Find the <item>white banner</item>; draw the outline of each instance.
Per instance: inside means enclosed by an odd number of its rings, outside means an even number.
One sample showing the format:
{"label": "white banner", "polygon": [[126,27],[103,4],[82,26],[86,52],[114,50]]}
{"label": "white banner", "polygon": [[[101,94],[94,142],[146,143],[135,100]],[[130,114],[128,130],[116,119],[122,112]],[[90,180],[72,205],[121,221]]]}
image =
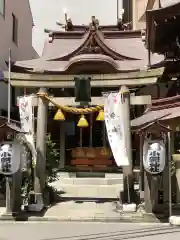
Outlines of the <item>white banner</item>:
{"label": "white banner", "polygon": [[33,131],[33,127],[32,110],[32,96],[22,96],[24,97],[19,97],[18,99],[18,103],[20,116],[21,128],[24,132],[29,133],[31,133]]}
{"label": "white banner", "polygon": [[112,93],[105,95],[104,96],[105,100],[104,103],[105,121],[107,132],[109,143],[117,166],[128,166],[129,162],[126,150],[125,141],[125,137],[122,119],[121,117],[123,113],[122,112],[122,106],[123,102],[122,101],[122,97],[120,92],[116,92],[118,93]]}
{"label": "white banner", "polygon": [[26,140],[28,145],[31,150],[33,157],[33,161],[36,163],[37,154],[34,142],[33,122],[33,119],[32,104],[33,97],[32,95],[30,96],[26,96],[20,97],[18,98],[18,102],[20,117],[21,127],[24,132],[26,132],[25,137]]}

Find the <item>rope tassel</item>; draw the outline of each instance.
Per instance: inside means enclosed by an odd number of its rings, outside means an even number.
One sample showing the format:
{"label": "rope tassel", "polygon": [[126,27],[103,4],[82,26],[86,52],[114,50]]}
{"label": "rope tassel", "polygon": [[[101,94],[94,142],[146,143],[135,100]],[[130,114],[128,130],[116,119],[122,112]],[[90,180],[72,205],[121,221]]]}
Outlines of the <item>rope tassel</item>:
{"label": "rope tassel", "polygon": [[83,128],[84,127],[88,127],[89,126],[88,122],[85,117],[86,116],[82,115],[81,116],[77,125],[79,127]]}
{"label": "rope tassel", "polygon": [[100,110],[98,115],[96,119],[96,121],[104,121],[105,120],[104,111],[105,110]]}
{"label": "rope tassel", "polygon": [[58,109],[58,110],[55,115],[54,118],[54,120],[58,120],[63,121],[65,120],[65,117],[62,111],[60,110],[62,109]]}

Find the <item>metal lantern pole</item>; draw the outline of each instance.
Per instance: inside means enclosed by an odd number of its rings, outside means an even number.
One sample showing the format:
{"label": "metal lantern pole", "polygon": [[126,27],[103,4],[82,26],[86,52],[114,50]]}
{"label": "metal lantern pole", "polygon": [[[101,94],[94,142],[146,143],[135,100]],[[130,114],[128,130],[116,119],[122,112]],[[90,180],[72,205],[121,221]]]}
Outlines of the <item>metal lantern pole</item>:
{"label": "metal lantern pole", "polygon": [[[9,53],[8,70],[8,123],[10,123],[11,107],[11,49],[9,49]],[[6,214],[10,214],[12,213],[11,198],[11,190],[10,177],[8,176],[6,176]]]}
{"label": "metal lantern pole", "polygon": [[8,69],[8,123],[10,123],[11,108],[11,49],[9,49],[9,54]]}

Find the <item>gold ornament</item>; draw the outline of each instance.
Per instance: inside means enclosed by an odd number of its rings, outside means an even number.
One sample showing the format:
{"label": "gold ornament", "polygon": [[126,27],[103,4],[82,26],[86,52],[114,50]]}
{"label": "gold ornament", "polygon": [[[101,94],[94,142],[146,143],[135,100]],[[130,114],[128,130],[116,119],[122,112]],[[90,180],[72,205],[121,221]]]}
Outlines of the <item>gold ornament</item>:
{"label": "gold ornament", "polygon": [[86,116],[82,115],[81,116],[77,125],[79,127],[83,127],[81,128],[85,127],[88,127],[89,126],[88,122],[85,117]]}
{"label": "gold ornament", "polygon": [[96,121],[104,121],[105,119],[104,114],[104,110],[100,110],[98,115],[96,119]]}
{"label": "gold ornament", "polygon": [[62,111],[60,110],[62,109],[58,109],[58,110],[55,115],[54,118],[54,120],[58,120],[63,121],[65,120],[65,117]]}

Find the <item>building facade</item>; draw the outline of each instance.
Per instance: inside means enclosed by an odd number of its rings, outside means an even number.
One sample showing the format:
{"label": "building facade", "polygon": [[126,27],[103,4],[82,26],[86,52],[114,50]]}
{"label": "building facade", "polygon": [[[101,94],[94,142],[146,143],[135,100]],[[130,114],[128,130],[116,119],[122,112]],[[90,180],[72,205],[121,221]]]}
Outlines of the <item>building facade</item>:
{"label": "building facade", "polygon": [[[1,31],[0,46],[0,70],[7,70],[7,63],[9,56],[9,49],[11,49],[11,57],[12,61],[22,60],[27,59],[31,59],[37,57],[37,53],[32,46],[32,36],[33,20],[31,10],[29,3],[29,0],[0,0],[0,27]],[[0,107],[2,115],[6,115],[5,112],[7,109],[7,85],[1,82],[0,89]],[[12,95],[14,91],[12,88]]]}

